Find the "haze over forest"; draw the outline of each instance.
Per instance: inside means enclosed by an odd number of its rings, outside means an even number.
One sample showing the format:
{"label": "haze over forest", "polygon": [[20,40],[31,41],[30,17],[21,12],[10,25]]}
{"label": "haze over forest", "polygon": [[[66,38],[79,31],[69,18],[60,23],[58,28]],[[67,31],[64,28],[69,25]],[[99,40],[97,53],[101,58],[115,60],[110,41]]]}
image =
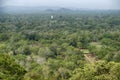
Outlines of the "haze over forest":
{"label": "haze over forest", "polygon": [[100,10],[102,9],[107,10],[111,10],[112,8],[112,10],[116,9],[114,10],[118,9],[116,10],[120,9],[120,1],[118,0],[73,0],[75,1],[71,0],[0,0],[0,6],[3,7],[4,10],[8,8],[5,7],[30,7],[28,8],[33,7],[40,7],[44,8],[42,7],[56,8],[54,7],[58,8],[62,8],[77,9],[96,9],[94,10],[98,9],[96,10],[100,9]]}

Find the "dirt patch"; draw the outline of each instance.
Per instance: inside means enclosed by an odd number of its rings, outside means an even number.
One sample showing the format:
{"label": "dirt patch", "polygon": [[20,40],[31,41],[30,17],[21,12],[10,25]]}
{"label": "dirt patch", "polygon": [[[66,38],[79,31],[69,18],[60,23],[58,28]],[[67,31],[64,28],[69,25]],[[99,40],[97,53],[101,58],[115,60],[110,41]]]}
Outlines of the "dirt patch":
{"label": "dirt patch", "polygon": [[84,54],[85,59],[87,62],[94,63],[96,61],[98,61],[98,59],[96,55],[94,54]]}

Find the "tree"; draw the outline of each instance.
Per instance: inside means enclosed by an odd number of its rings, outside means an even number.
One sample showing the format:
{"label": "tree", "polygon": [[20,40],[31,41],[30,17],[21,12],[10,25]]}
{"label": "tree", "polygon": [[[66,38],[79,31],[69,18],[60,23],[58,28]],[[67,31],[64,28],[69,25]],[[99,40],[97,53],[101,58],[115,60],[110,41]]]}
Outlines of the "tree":
{"label": "tree", "polygon": [[81,68],[77,68],[73,71],[72,75],[71,80],[119,80],[120,78],[119,74],[120,76],[120,70],[119,66],[120,68],[120,63],[110,62],[102,61],[98,61],[93,64],[88,64],[88,63],[83,66],[85,67]]}
{"label": "tree", "polygon": [[9,56],[4,54],[0,54],[0,79],[5,80],[22,80],[26,72],[26,70],[15,62],[15,60]]}

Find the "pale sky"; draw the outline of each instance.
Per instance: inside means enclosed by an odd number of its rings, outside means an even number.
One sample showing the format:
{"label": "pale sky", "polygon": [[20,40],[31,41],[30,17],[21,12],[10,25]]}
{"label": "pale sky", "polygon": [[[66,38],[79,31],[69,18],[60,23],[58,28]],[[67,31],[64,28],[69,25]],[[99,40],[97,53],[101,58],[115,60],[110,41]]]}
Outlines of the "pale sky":
{"label": "pale sky", "polygon": [[43,6],[58,7],[73,8],[78,8],[93,9],[120,9],[120,0],[4,0],[3,4],[2,1],[2,0],[1,1],[2,5],[5,6],[22,6],[27,7],[32,6],[30,7]]}

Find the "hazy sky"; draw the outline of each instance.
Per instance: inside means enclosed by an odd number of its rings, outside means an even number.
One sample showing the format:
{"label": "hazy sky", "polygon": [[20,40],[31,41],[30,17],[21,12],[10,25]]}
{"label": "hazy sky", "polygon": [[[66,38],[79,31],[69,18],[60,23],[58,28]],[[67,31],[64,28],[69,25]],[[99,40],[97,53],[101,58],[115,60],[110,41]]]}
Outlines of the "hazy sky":
{"label": "hazy sky", "polygon": [[72,8],[84,8],[87,9],[85,8],[90,9],[120,9],[120,0],[4,0],[4,2],[1,1],[3,0],[0,0],[1,4],[0,5],[7,6],[48,6],[52,7],[53,6],[59,7]]}

